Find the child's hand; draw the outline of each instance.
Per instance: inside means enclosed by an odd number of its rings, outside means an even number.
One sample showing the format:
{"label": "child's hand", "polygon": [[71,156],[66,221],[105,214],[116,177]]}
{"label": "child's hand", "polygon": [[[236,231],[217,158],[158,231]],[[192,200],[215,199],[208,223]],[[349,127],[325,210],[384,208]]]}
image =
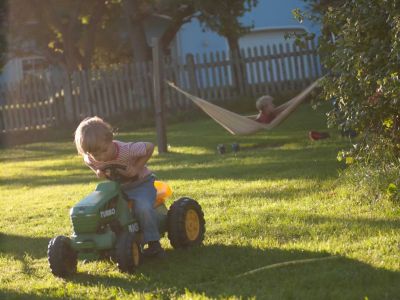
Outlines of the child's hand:
{"label": "child's hand", "polygon": [[118,172],[122,175],[126,177],[133,177],[137,175],[138,175],[139,171],[140,171],[137,167],[133,166],[129,166],[126,170],[118,170]]}

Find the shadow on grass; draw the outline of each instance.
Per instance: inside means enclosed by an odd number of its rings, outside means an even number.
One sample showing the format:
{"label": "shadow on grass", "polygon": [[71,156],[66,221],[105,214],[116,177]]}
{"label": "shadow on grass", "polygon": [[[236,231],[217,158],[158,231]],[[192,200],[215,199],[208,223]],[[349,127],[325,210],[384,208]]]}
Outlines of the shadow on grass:
{"label": "shadow on grass", "polygon": [[[356,260],[343,257],[300,264],[296,264],[264,270],[235,279],[237,275],[269,265],[296,260],[330,257],[331,253],[298,250],[268,249],[259,249],[248,246],[214,244],[186,250],[169,250],[167,258],[163,260],[146,260],[135,274],[122,276],[84,273],[80,264],[77,274],[66,280],[81,286],[93,287],[116,288],[127,294],[134,293],[150,293],[168,298],[182,295],[188,292],[202,294],[211,298],[254,297],[261,299],[363,299],[367,296],[371,299],[396,299],[400,293],[400,272],[376,268]],[[41,259],[45,257],[49,238],[44,237],[36,238],[12,235],[0,234],[0,253],[12,256],[23,263],[23,273],[30,273],[32,259]],[[397,231],[399,224],[393,221],[361,219],[321,218],[317,216],[309,221],[312,226],[329,222],[336,226],[351,227],[390,228]],[[38,299],[71,298],[73,294],[46,296],[25,293],[9,290],[1,290],[0,299]],[[238,239],[248,232],[238,230]],[[302,237],[307,237],[305,232],[294,232]],[[110,269],[116,267],[110,263]]]}
{"label": "shadow on grass", "polygon": [[296,264],[264,270],[235,279],[237,275],[269,265],[296,260],[330,257],[329,253],[296,250],[290,251],[275,249],[262,250],[244,246],[212,245],[195,249],[168,251],[168,259],[149,261],[145,262],[136,273],[140,274],[121,277],[79,273],[68,280],[83,286],[102,286],[121,289],[126,293],[151,293],[167,297],[181,295],[189,292],[202,294],[211,298],[244,297],[254,297],[262,299],[340,299],[362,299],[366,296],[372,298],[393,299],[399,295],[399,288],[397,284],[400,279],[400,273],[372,267],[364,263],[343,257],[300,264]]}
{"label": "shadow on grass", "polygon": [[[231,154],[223,156],[217,155],[206,155],[199,159],[188,159],[183,155],[176,162],[175,167],[168,170],[161,170],[155,171],[160,178],[173,179],[205,180],[208,179],[234,179],[250,181],[262,178],[271,180],[278,179],[321,179],[337,178],[338,163],[332,158],[335,152],[330,149],[316,151],[301,149],[296,150],[280,149],[276,149],[269,151],[255,152],[247,154],[242,152],[235,156]],[[156,166],[162,166],[168,164],[172,166],[174,163],[174,158],[169,161],[159,162]]]}
{"label": "shadow on grass", "polygon": [[[380,232],[398,232],[400,229],[400,223],[396,220],[373,219],[357,217],[333,217],[321,216],[308,213],[301,215],[297,212],[292,214],[290,213],[282,213],[274,211],[275,212],[263,212],[259,214],[255,214],[251,217],[253,224],[258,224],[255,226],[250,226],[246,223],[232,225],[228,226],[232,236],[239,238],[243,236],[252,239],[257,239],[272,238],[276,240],[281,244],[292,243],[296,241],[311,241],[315,240],[315,236],[323,232],[323,236],[320,237],[319,241],[335,239],[342,235],[346,235],[350,232],[354,234],[351,241],[356,242],[376,236]],[[216,230],[213,234],[221,234],[220,230]],[[280,220],[277,225],[273,220]],[[294,221],[290,222],[291,217]],[[284,222],[285,218],[288,222]]]}
{"label": "shadow on grass", "polygon": [[23,260],[26,255],[34,259],[39,259],[47,256],[47,246],[51,238],[41,237],[31,237],[15,235],[0,233],[0,252],[4,254],[8,254],[19,260]]}
{"label": "shadow on grass", "polygon": [[[262,178],[271,180],[278,179],[316,179],[320,180],[337,177],[337,162],[332,158],[333,154],[331,148],[316,151],[301,149],[273,149],[269,151],[260,151],[249,153],[242,152],[235,156],[231,154],[223,156],[206,154],[202,155],[180,154],[168,154],[168,157],[159,160],[153,164],[150,161],[150,168],[153,168],[160,179],[191,180],[223,179],[252,181]],[[15,178],[3,178],[0,184],[10,186],[33,186],[76,184],[88,182],[95,179],[95,175],[83,165],[72,164],[67,162],[52,166],[31,166],[31,173],[37,176],[31,176],[21,175]],[[65,170],[70,174],[61,176],[47,175],[40,175],[46,172]],[[164,171],[164,167],[172,168]]]}
{"label": "shadow on grass", "polygon": [[1,185],[6,185],[11,187],[24,186],[35,187],[57,185],[63,185],[84,184],[97,179],[94,174],[91,170],[85,170],[80,168],[78,169],[81,173],[58,176],[50,175],[46,176],[42,175],[41,176],[39,172],[37,176],[24,176],[22,175],[17,178],[11,178],[1,179],[0,182]]}
{"label": "shadow on grass", "polygon": [[[264,212],[252,215],[252,222],[259,224],[260,231],[254,231],[254,226],[247,226],[249,223],[233,224],[229,224],[229,231],[238,236],[245,236],[248,238],[254,238],[262,236],[276,237],[280,237],[284,240],[305,239],[309,237],[309,233],[306,228],[312,228],[317,231],[319,226],[327,232],[332,232],[332,235],[337,235],[337,231],[341,232],[345,230],[360,233],[360,228],[362,228],[365,235],[369,236],[371,232],[375,233],[381,231],[398,231],[400,228],[400,223],[396,220],[375,219],[356,217],[357,218],[345,217],[330,217],[317,215],[308,213],[301,215],[294,213],[297,222],[304,225],[300,228],[289,223],[285,225],[280,224],[278,228],[271,222],[276,219],[281,220],[287,218],[292,218],[290,214],[274,211],[269,213]],[[0,253],[8,254],[19,260],[23,260],[26,255],[34,259],[39,259],[47,256],[47,245],[51,238],[47,237],[32,237],[0,233]],[[212,234],[219,234],[218,230],[214,230]],[[364,234],[357,237],[362,239]],[[180,252],[185,254],[185,251]],[[197,250],[191,250],[196,252]]]}
{"label": "shadow on grass", "polygon": [[14,290],[11,290],[4,289],[0,290],[0,299],[9,300],[15,299],[16,300],[20,300],[24,299],[28,300],[57,299],[57,298],[61,299],[65,299],[66,298],[61,296],[57,297],[56,297],[48,295],[29,293],[23,292],[18,292]]}
{"label": "shadow on grass", "polygon": [[[72,155],[76,154],[72,144],[70,145],[64,142],[60,142],[54,141],[55,142],[39,144],[38,143],[21,146],[8,150],[4,152],[0,152],[0,160],[3,159],[8,161],[6,162],[16,162],[29,160],[33,161],[42,160],[46,160],[54,158],[57,158],[61,156]],[[8,151],[12,151],[12,155],[9,155]]]}
{"label": "shadow on grass", "polygon": [[[20,261],[22,266],[22,273],[27,274],[31,274],[35,271],[32,270],[32,259],[40,259],[47,256],[47,246],[51,238],[39,237],[31,237],[12,235],[0,233],[0,254],[7,254],[11,256],[16,260]],[[2,297],[2,293],[5,293],[5,291],[0,291],[0,299],[5,299],[14,298],[12,294],[6,297]],[[36,299],[34,295],[34,297],[28,299]]]}
{"label": "shadow on grass", "polygon": [[24,262],[26,256],[35,259],[39,259],[47,256],[47,246],[51,238],[43,237],[32,237],[16,235],[0,233],[0,253],[8,254],[17,259]]}

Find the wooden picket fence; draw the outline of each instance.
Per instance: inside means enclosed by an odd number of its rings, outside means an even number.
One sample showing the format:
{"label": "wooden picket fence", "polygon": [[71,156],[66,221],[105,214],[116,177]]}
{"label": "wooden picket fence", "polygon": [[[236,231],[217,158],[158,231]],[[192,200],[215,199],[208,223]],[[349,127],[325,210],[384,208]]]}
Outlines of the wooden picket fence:
{"label": "wooden picket fence", "polygon": [[[106,118],[126,114],[137,116],[152,113],[154,109],[152,93],[153,86],[151,61],[110,67],[107,69],[76,72],[71,75],[45,76],[31,77],[17,84],[0,85],[0,131],[7,132],[31,130],[76,123],[86,117],[96,115]],[[163,72],[166,79],[174,82],[179,86],[200,97],[215,102],[227,101],[243,96],[257,97],[262,94],[275,94],[298,91],[320,76],[322,72],[314,41],[310,41],[305,48],[300,48],[293,44],[263,46],[242,50],[240,55],[223,52],[188,55],[183,62],[165,60]],[[166,86],[164,96],[166,108],[170,113],[190,109],[193,105],[180,94]]]}

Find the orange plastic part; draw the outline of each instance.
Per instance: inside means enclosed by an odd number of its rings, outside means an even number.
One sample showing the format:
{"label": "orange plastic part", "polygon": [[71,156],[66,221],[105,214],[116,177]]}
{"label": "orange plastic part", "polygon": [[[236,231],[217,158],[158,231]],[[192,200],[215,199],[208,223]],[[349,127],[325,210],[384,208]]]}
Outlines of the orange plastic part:
{"label": "orange plastic part", "polygon": [[155,189],[156,187],[157,193],[156,200],[153,206],[156,207],[157,207],[164,203],[166,199],[172,195],[172,190],[168,184],[164,182],[160,181],[155,181],[154,183]]}

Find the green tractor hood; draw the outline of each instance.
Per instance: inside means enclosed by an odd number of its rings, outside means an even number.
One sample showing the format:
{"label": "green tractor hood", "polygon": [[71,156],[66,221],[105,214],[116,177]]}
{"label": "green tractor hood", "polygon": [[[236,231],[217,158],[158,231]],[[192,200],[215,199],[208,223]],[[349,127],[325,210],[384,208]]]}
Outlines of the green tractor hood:
{"label": "green tractor hood", "polygon": [[71,209],[70,214],[75,234],[84,233],[94,233],[98,228],[99,224],[106,222],[110,218],[114,217],[117,213],[117,205],[119,193],[119,184],[115,182],[109,181],[100,183],[96,188],[96,190],[80,201]]}

